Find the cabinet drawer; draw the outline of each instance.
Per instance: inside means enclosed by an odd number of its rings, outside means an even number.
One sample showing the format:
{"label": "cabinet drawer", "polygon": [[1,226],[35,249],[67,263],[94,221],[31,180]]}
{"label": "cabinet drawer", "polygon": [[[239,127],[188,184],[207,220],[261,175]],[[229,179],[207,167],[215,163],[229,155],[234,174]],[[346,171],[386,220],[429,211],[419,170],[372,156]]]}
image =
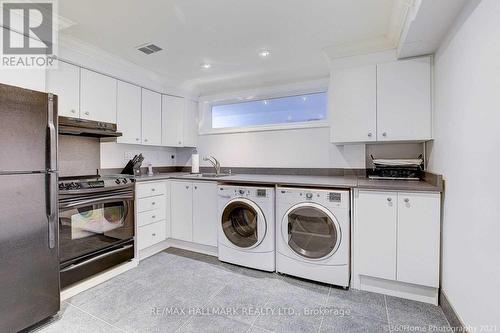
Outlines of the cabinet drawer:
{"label": "cabinet drawer", "polygon": [[166,225],[165,221],[161,221],[143,226],[138,228],[138,238],[137,236],[138,249],[141,250],[151,246],[162,241],[166,239]]}
{"label": "cabinet drawer", "polygon": [[153,210],[145,211],[137,214],[137,224],[139,227],[163,220],[165,220],[165,218],[166,214],[165,209],[155,209]]}
{"label": "cabinet drawer", "polygon": [[162,196],[158,196],[147,198],[142,198],[137,200],[137,211],[138,213],[158,209],[165,210],[166,202],[166,197],[167,196],[163,195]]}
{"label": "cabinet drawer", "polygon": [[154,182],[156,183],[151,183],[137,184],[136,187],[137,194],[137,198],[144,198],[146,197],[162,195],[166,193],[166,188],[165,183],[158,182],[158,183]]}

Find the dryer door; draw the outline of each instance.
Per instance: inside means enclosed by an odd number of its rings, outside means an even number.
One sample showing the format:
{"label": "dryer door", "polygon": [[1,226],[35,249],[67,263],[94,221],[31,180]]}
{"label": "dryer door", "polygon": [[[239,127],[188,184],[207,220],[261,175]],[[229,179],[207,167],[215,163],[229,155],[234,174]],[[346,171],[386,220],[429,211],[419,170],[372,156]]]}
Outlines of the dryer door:
{"label": "dryer door", "polygon": [[338,222],[334,215],[327,209],[319,204],[311,203],[300,203],[290,208],[284,216],[282,223],[282,235],[289,248],[302,258],[309,260],[321,260],[329,257],[336,252],[341,242],[341,230]]}
{"label": "dryer door", "polygon": [[228,202],[224,208],[221,219],[222,229],[227,239],[234,245],[240,248],[250,249],[259,245],[265,237],[267,227],[265,219],[261,209],[253,201],[243,198],[237,198]]}

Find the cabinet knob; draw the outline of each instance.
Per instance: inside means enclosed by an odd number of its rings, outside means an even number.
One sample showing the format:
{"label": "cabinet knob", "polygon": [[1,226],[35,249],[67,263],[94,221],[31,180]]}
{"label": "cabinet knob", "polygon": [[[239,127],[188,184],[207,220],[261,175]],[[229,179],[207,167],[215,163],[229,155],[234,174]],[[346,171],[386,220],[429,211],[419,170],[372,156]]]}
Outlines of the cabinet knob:
{"label": "cabinet knob", "polygon": [[89,114],[88,110],[86,113],[85,111],[85,115],[89,115]]}
{"label": "cabinet knob", "polygon": [[194,189],[197,189],[197,186],[194,186]]}
{"label": "cabinet knob", "polygon": [[189,186],[186,186],[186,189],[189,189]]}
{"label": "cabinet knob", "polygon": [[136,141],[139,141],[141,139],[137,138],[136,137]]}
{"label": "cabinet knob", "polygon": [[154,215],[152,215],[152,218],[155,219],[157,217]]}
{"label": "cabinet knob", "polygon": [[385,132],[383,132],[382,135],[383,137],[387,137],[387,133]]}
{"label": "cabinet knob", "polygon": [[368,137],[372,137],[372,133],[370,133],[372,132],[368,133]]}
{"label": "cabinet knob", "polygon": [[388,202],[392,202],[392,198],[390,197],[388,197],[387,200]]}
{"label": "cabinet knob", "polygon": [[404,201],[405,203],[409,203],[410,199],[409,201],[409,198],[405,198]]}
{"label": "cabinet knob", "polygon": [[148,142],[148,139],[144,139],[145,142]]}
{"label": "cabinet knob", "polygon": [[155,202],[152,202],[152,205],[155,205]]}
{"label": "cabinet knob", "polygon": [[180,141],[177,143],[180,145],[183,143]]}
{"label": "cabinet knob", "polygon": [[152,236],[156,236],[156,233],[153,233]]}
{"label": "cabinet knob", "polygon": [[77,112],[73,109],[71,109],[70,112],[74,114],[75,113]]}
{"label": "cabinet knob", "polygon": [[155,188],[152,188],[151,191],[154,192],[155,192]]}

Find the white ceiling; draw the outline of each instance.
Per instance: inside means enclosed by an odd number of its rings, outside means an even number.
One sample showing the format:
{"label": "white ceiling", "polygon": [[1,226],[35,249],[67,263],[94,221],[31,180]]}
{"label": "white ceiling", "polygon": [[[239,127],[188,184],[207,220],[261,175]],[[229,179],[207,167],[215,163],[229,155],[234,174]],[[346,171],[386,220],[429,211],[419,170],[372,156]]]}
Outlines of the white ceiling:
{"label": "white ceiling", "polygon": [[[194,88],[204,94],[250,86],[254,84],[272,83],[325,76],[329,73],[323,50],[348,45],[352,48],[353,43],[374,44],[385,47],[394,47],[400,31],[406,0],[150,0],[146,1],[132,0],[59,0],[59,15],[76,24],[59,32],[64,35],[96,46],[142,67],[156,72],[167,79],[187,88]],[[134,48],[150,41],[165,49],[152,55],[145,55]],[[262,49],[270,49],[271,55],[265,59],[258,57],[258,51]],[[204,62],[212,63],[212,67],[206,71],[199,67]]]}

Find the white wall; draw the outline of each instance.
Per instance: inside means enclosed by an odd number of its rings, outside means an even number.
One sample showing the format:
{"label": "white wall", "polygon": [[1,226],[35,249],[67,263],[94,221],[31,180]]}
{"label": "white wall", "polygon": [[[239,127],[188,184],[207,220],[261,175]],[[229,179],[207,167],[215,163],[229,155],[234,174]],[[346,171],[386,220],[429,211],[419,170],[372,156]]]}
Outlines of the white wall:
{"label": "white wall", "polygon": [[142,166],[147,166],[150,161],[154,167],[165,166],[172,166],[176,165],[176,158],[172,159],[172,155],[177,156],[176,148],[151,146],[120,144],[112,142],[101,143],[100,152],[100,162],[101,168],[123,168],[129,160],[136,154],[143,153],[144,159]]}
{"label": "white wall", "polygon": [[[310,128],[308,129],[298,129],[226,134],[203,135],[199,137],[199,144],[198,151],[201,156],[212,155],[219,159],[222,166],[243,167],[279,167],[302,168],[365,168],[365,145],[357,145],[335,146],[329,142],[329,128]],[[181,166],[190,163],[189,158],[192,150],[186,149],[179,153],[178,162]],[[201,161],[201,165],[210,166],[207,162]]]}
{"label": "white wall", "polygon": [[471,1],[439,50],[435,58],[435,142],[429,145],[429,169],[443,174],[445,179],[445,196],[443,210],[443,230],[442,287],[450,302],[465,324],[473,326],[479,331],[480,325],[495,324],[500,328],[500,213],[499,198],[500,180],[498,173],[500,156],[500,0],[482,0],[478,5],[476,1]]}

